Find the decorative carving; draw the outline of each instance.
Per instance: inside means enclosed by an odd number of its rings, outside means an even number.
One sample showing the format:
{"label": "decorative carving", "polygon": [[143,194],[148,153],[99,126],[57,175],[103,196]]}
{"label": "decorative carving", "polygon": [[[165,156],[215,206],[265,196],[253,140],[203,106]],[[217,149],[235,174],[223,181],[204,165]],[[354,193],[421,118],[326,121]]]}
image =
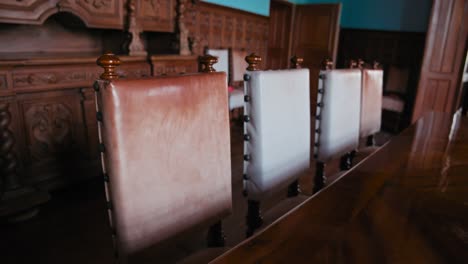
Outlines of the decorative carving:
{"label": "decorative carving", "polygon": [[17,159],[15,154],[13,148],[15,142],[13,133],[9,128],[11,121],[11,115],[9,111],[9,104],[4,102],[0,102],[0,165],[0,169],[2,177],[1,180],[4,185],[4,190],[12,190],[21,187],[16,173],[17,163]]}
{"label": "decorative carving", "polygon": [[70,149],[73,143],[72,136],[72,127],[73,121],[71,112],[63,103],[48,103],[46,104],[33,104],[25,113],[26,124],[30,135],[30,152],[33,160],[37,161],[46,160],[54,160],[60,157],[62,154]]}
{"label": "decorative carving", "polygon": [[111,6],[112,0],[82,0],[87,4],[91,5],[95,8],[98,9],[105,8],[109,8]]}
{"label": "decorative carving", "polygon": [[97,59],[97,65],[98,65],[104,69],[104,74],[103,72],[100,76],[101,79],[110,80],[114,79],[118,79],[118,75],[115,71],[115,68],[121,64],[121,63],[120,59],[111,52],[107,52],[101,56]]}
{"label": "decorative carving", "polygon": [[127,7],[128,13],[128,31],[130,35],[131,33],[131,41],[128,48],[129,52],[129,55],[134,56],[146,56],[147,54],[147,50],[146,52],[141,38],[140,35],[142,31],[138,25],[136,20],[135,13],[135,0],[130,0],[128,3]]}

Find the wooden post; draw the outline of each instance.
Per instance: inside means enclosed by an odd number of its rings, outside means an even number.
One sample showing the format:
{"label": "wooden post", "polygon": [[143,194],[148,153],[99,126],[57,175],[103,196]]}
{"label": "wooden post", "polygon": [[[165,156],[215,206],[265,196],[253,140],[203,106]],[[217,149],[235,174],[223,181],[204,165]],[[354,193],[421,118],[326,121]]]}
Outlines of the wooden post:
{"label": "wooden post", "polygon": [[246,62],[248,63],[248,67],[246,69],[249,71],[255,71],[260,70],[258,66],[261,63],[262,59],[262,58],[254,53],[251,53],[251,54],[245,57]]}
{"label": "wooden post", "polygon": [[[288,191],[287,196],[289,197],[293,197],[298,196],[301,192],[299,181],[300,180],[295,180],[295,181],[291,183],[288,187]],[[290,61],[291,61],[291,68],[294,69],[298,69],[302,68],[303,58],[297,56],[293,56]]]}
{"label": "wooden post", "polygon": [[120,59],[115,55],[111,52],[108,51],[97,59],[97,65],[98,65],[104,69],[104,73],[100,74],[100,78],[104,80],[114,80],[119,78],[118,74],[116,72],[116,67],[120,65],[121,63]]}
{"label": "wooden post", "polygon": [[214,64],[218,62],[218,58],[214,56],[207,54],[208,55],[200,56],[199,59],[199,72],[209,73],[212,72],[216,72],[216,71],[213,67]]}

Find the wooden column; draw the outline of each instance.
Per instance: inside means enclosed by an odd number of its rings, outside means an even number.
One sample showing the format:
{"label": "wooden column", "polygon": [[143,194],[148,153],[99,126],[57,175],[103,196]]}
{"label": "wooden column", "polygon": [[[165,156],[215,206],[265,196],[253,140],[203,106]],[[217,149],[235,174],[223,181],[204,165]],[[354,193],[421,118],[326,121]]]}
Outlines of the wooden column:
{"label": "wooden column", "polygon": [[413,113],[412,122],[416,121],[428,111],[438,111],[452,113],[456,110],[457,102],[461,93],[460,85],[462,65],[465,58],[465,51],[468,32],[468,0],[434,0],[426,41],[424,57],[415,103],[415,107]]}
{"label": "wooden column", "polygon": [[17,172],[17,167],[18,161],[15,152],[15,140],[14,135],[10,127],[12,119],[11,114],[9,110],[10,104],[7,102],[0,101],[0,178],[0,217],[5,217],[10,221],[14,222],[28,219],[36,215],[39,211],[38,206],[48,201],[50,197],[48,193],[39,191],[31,187],[23,185]]}

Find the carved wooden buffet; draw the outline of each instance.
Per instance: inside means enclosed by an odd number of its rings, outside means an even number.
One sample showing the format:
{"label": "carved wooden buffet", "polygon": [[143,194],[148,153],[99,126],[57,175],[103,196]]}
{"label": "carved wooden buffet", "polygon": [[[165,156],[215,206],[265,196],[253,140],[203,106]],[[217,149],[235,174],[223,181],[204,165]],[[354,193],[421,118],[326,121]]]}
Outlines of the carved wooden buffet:
{"label": "carved wooden buffet", "polygon": [[[97,166],[98,146],[94,96],[92,84],[98,77],[100,72],[95,63],[95,58],[38,59],[32,60],[0,61],[0,79],[3,80],[0,92],[1,100],[9,103],[12,118],[11,127],[16,140],[15,148],[18,158],[18,169],[24,183],[31,184],[49,189],[86,177],[96,176],[99,170]],[[142,77],[151,75],[151,69],[145,57],[123,57],[124,66],[120,67],[118,73],[121,77]]]}
{"label": "carved wooden buffet", "polygon": [[21,211],[48,200],[43,191],[50,191],[82,180],[100,175],[98,156],[99,147],[97,132],[93,83],[102,71],[96,64],[97,57],[108,49],[119,55],[123,64],[116,70],[121,78],[128,78],[198,72],[198,55],[202,55],[203,47],[220,45],[244,48],[248,52],[256,52],[265,57],[269,18],[193,0],[2,0],[0,6],[0,97],[0,218],[20,210],[7,204],[15,204],[24,189],[30,194],[39,191],[41,195],[29,195],[29,201],[24,202]]}

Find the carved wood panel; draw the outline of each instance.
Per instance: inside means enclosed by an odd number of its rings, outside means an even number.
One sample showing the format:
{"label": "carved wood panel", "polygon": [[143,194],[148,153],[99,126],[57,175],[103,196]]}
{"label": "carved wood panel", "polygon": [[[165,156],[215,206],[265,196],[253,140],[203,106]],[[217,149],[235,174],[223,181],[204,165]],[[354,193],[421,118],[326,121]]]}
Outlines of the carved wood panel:
{"label": "carved wood panel", "polygon": [[138,24],[141,26],[142,30],[148,31],[169,32],[174,32],[175,28],[176,8],[177,0],[136,0],[136,16]]}
{"label": "carved wood panel", "polygon": [[439,111],[453,113],[460,95],[460,84],[462,67],[464,58],[468,33],[468,0],[435,0],[433,4],[432,14],[427,35],[426,44],[420,81],[418,87],[415,105],[412,120],[414,122],[422,116],[426,111]]}
{"label": "carved wood panel", "polygon": [[60,1],[40,0],[3,0],[0,4],[0,22],[7,23],[34,24],[43,24],[46,19],[51,15],[60,12],[70,12],[81,18],[88,27],[123,29],[124,22],[123,15],[124,10],[123,7],[124,0],[64,0]]}
{"label": "carved wood panel", "polygon": [[153,67],[153,76],[168,75],[175,75],[183,73],[196,73],[198,70],[198,64],[196,56],[152,56],[151,59]]}
{"label": "carved wood panel", "polygon": [[266,61],[269,29],[269,18],[238,10],[202,2],[189,6],[186,10],[186,14],[184,17],[185,23],[189,31],[190,38],[192,39],[192,49],[196,55],[202,55],[205,47],[217,48],[222,47],[226,48],[243,49],[250,53],[254,52],[260,55]]}
{"label": "carved wood panel", "polygon": [[83,119],[78,94],[76,90],[60,91],[50,92],[46,94],[40,93],[23,94],[18,97],[18,102],[22,116],[24,121],[23,125],[25,148],[22,153],[22,158],[25,168],[29,175],[34,174],[35,181],[48,179],[58,173],[67,171],[71,172],[77,170],[80,162],[83,158],[85,149],[83,149],[85,137],[84,128],[81,124]]}

